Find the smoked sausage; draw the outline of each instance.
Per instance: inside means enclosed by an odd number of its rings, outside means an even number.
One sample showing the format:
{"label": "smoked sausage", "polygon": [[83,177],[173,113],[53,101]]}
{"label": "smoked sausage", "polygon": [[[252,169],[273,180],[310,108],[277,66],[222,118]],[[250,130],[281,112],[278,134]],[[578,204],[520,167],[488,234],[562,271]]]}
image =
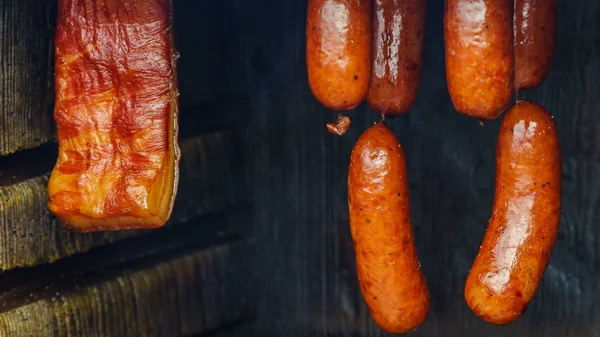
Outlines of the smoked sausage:
{"label": "smoked sausage", "polygon": [[543,107],[531,101],[520,101],[507,112],[500,129],[497,147],[496,186],[493,212],[479,252],[467,278],[464,295],[468,305],[475,314],[485,321],[499,325],[510,323],[519,317],[533,298],[548,264],[557,236],[561,212],[561,157],[557,132],[553,118]]}
{"label": "smoked sausage", "polygon": [[370,88],[367,95],[367,102],[374,111],[387,116],[398,116],[404,114],[414,105],[419,87],[421,74],[425,24],[425,0],[375,0],[374,7],[372,70]]}
{"label": "smoked sausage", "polygon": [[174,44],[172,5],[171,0],[109,1],[59,0],[56,39],[55,83],[56,99],[54,114],[59,148],[57,161],[50,177],[48,187],[49,201],[48,208],[57,216],[64,227],[81,232],[117,230],[162,227],[170,217],[177,191],[180,155],[177,126],[178,112],[178,87],[176,65],[178,57]]}
{"label": "smoked sausage", "polygon": [[418,260],[410,217],[409,195],[405,156],[398,140],[389,128],[380,122],[365,131],[357,141],[351,155],[348,180],[350,224],[356,257],[356,267],[361,291],[374,321],[382,329],[390,333],[401,333],[414,330],[423,323],[428,313],[430,300],[428,288]]}
{"label": "smoked sausage", "polygon": [[514,27],[515,78],[515,89],[531,89],[537,87],[549,73],[553,60],[556,42],[557,26],[557,0],[515,0]]}
{"label": "smoked sausage", "polygon": [[512,96],[514,83],[513,12],[513,0],[445,0],[444,34],[445,40],[446,74],[450,97],[456,109],[461,113],[480,119],[496,119],[508,105]]}
{"label": "smoked sausage", "polygon": [[[314,96],[327,108],[339,113],[356,107],[363,101],[368,91],[371,72],[372,22],[372,0],[309,0],[306,27],[306,57],[309,86]],[[345,125],[334,133],[343,133]],[[344,119],[343,123],[348,123],[349,119]],[[330,125],[328,129],[332,130]]]}

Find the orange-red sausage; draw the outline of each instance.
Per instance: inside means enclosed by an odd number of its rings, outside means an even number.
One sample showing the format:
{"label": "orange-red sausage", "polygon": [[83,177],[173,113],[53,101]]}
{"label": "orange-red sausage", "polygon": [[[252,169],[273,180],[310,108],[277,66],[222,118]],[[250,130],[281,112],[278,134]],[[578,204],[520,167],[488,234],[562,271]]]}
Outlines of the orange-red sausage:
{"label": "orange-red sausage", "polygon": [[557,132],[553,118],[546,110],[537,104],[529,101],[521,101],[509,110],[504,119],[499,134],[497,149],[496,187],[493,213],[480,249],[467,279],[464,293],[466,302],[474,313],[485,321],[499,325],[510,323],[519,317],[533,298],[548,264],[557,236],[561,212],[561,157]]}
{"label": "orange-red sausage", "polygon": [[364,100],[368,90],[371,71],[372,11],[372,0],[309,0],[306,33],[307,40],[306,53],[309,87],[316,98],[329,109],[338,112],[354,108]]}
{"label": "orange-red sausage", "polygon": [[557,0],[515,0],[514,27],[515,78],[515,89],[532,89],[539,85],[547,75],[549,73],[553,60],[556,42],[557,26]]}
{"label": "orange-red sausage", "polygon": [[374,111],[390,116],[398,116],[404,114],[414,105],[419,87],[421,74],[423,49],[425,14],[426,7],[425,0],[375,0],[374,9],[373,38],[373,63],[370,88],[367,97],[367,102]]}
{"label": "orange-red sausage", "polygon": [[351,231],[356,255],[356,266],[361,290],[373,319],[380,328],[390,333],[401,333],[413,330],[422,324],[428,314],[430,298],[427,285],[418,260],[410,218],[409,195],[405,156],[398,140],[389,128],[379,122],[364,132],[354,146],[349,167],[348,192]]}
{"label": "orange-red sausage", "polygon": [[461,113],[480,119],[496,119],[508,105],[512,96],[514,83],[513,12],[513,0],[445,0],[445,41],[446,71],[449,93],[455,108]]}

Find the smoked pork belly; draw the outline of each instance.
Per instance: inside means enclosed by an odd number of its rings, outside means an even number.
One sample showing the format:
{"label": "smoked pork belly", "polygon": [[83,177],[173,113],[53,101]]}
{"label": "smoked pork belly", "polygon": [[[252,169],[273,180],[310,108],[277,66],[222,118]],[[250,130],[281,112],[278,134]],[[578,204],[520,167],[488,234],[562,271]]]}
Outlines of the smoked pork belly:
{"label": "smoked pork belly", "polygon": [[173,20],[171,0],[59,0],[56,39],[55,82],[56,94],[54,116],[56,124],[59,150],[57,162],[48,181],[49,209],[57,216],[64,227],[82,232],[162,227],[170,217],[177,189],[180,154],[177,128],[178,106],[178,86],[176,70],[177,55],[173,39]]}

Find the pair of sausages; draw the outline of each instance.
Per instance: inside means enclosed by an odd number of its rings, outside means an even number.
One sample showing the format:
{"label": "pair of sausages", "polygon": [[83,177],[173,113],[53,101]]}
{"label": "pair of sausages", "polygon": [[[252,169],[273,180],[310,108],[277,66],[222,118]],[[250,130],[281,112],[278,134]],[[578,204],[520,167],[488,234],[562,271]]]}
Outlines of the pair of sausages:
{"label": "pair of sausages", "polygon": [[[409,198],[405,155],[394,133],[380,121],[363,133],[352,151],[348,180],[350,217],[350,224],[356,256],[356,265],[361,291],[374,321],[383,330],[390,333],[403,333],[414,330],[423,323],[428,313],[430,300],[428,288],[418,260],[411,224]],[[335,49],[329,44],[323,44],[324,38],[320,38],[317,49],[310,37],[307,52],[310,87],[316,97],[326,106],[335,111],[355,107],[366,97],[368,103],[373,110],[383,115],[398,116],[407,112],[415,102],[420,80],[425,16],[425,0],[374,0],[373,43],[360,52],[344,53],[342,59],[339,54],[323,53],[332,50],[348,50],[355,45],[347,42],[347,47]],[[352,1],[316,1],[309,1],[309,15],[307,31],[321,32],[324,19],[330,19],[329,25],[338,25],[341,18],[365,15],[355,28],[362,27],[371,8],[355,6],[356,12],[347,16],[340,15]],[[327,16],[333,3],[337,5],[339,16]],[[310,27],[315,16],[320,18],[321,26]],[[369,71],[370,77],[361,77],[355,69]],[[336,43],[346,42],[337,36]],[[330,78],[337,77],[341,81],[337,83]],[[353,41],[366,41],[357,36]],[[330,132],[339,130],[329,125]],[[357,5],[362,1],[353,1]]]}
{"label": "pair of sausages", "polygon": [[[519,317],[533,298],[550,259],[558,232],[561,209],[561,158],[557,130],[552,116],[541,106],[531,101],[520,101],[506,113],[498,136],[496,186],[493,214],[479,252],[467,279],[464,299],[476,315],[485,321],[496,324],[510,323]],[[348,196],[351,230],[356,256],[356,264],[361,290],[374,320],[383,330],[392,333],[401,333],[413,330],[424,322],[429,308],[429,292],[418,260],[412,232],[405,156],[398,140],[382,121],[364,132],[355,145],[350,160],[348,183]]]}
{"label": "pair of sausages", "polygon": [[391,116],[397,116],[406,113],[414,103],[419,85],[422,65],[423,41],[425,17],[425,0],[317,0],[309,0],[306,31],[307,37],[306,55],[309,86],[313,94],[325,107],[339,113],[337,124],[328,124],[330,133],[343,134],[349,126],[349,119],[341,115],[342,111],[355,108],[366,98],[372,109],[379,113]]}
{"label": "pair of sausages", "polygon": [[[558,230],[561,200],[561,162],[557,131],[551,115],[542,107],[531,101],[519,101],[506,113],[498,136],[496,184],[494,207],[486,234],[465,285],[465,300],[473,312],[485,321],[499,325],[510,323],[519,317],[533,298],[548,264]],[[556,0],[447,0],[445,10],[446,71],[451,100],[459,112],[480,119],[496,119],[509,104],[513,90],[536,88],[550,71],[556,40]]]}
{"label": "pair of sausages", "polygon": [[556,0],[446,0],[445,5],[444,29],[446,58],[446,73],[450,97],[456,109],[462,113],[480,119],[496,119],[510,103],[513,90],[533,88],[540,84],[549,71],[554,53],[556,34]]}

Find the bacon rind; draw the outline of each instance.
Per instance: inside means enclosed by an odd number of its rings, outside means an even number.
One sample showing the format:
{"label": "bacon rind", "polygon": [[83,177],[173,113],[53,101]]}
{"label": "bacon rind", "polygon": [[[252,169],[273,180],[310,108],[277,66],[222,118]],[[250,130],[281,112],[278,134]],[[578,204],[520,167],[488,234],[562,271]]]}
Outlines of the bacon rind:
{"label": "bacon rind", "polygon": [[82,232],[139,228],[153,228],[163,226],[170,216],[177,189],[180,153],[177,140],[178,90],[176,67],[178,56],[174,45],[172,4],[170,0],[143,0],[139,1],[59,0],[56,42],[56,99],[54,116],[56,121],[59,147],[59,157],[50,178],[48,189],[50,199],[48,207],[58,217],[64,226]]}

